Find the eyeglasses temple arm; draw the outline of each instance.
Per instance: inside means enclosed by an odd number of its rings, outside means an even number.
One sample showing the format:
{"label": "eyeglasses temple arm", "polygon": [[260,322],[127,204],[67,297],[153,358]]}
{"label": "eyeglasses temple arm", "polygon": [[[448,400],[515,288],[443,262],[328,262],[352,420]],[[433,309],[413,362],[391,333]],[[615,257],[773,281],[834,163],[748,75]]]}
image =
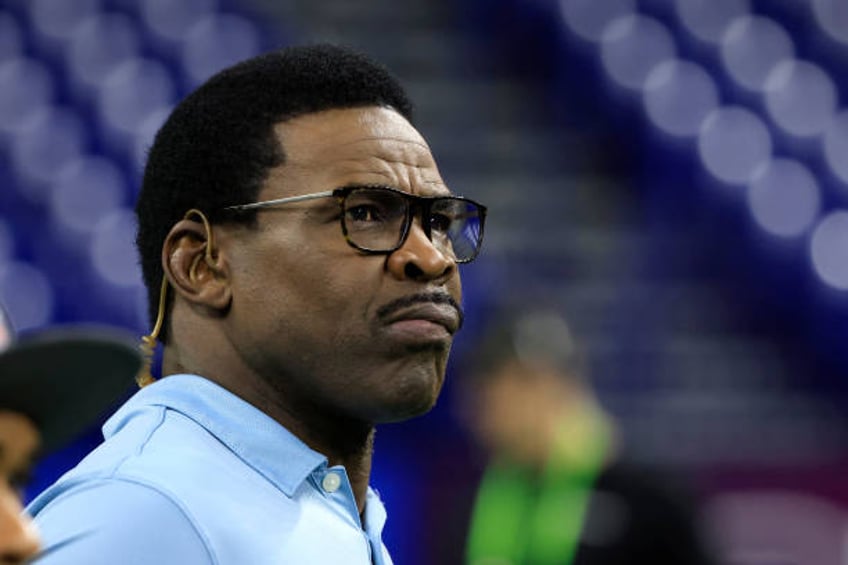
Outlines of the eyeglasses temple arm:
{"label": "eyeglasses temple arm", "polygon": [[334,191],[324,191],[321,192],[282,198],[266,201],[226,207],[224,210],[241,211],[271,207],[274,206],[287,203],[291,203],[326,197],[333,196]]}

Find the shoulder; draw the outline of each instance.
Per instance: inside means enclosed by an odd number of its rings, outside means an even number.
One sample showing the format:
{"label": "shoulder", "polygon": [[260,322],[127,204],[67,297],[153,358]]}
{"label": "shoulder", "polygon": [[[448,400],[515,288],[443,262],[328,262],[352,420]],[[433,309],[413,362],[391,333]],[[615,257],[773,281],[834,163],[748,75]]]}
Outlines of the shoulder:
{"label": "shoulder", "polygon": [[57,544],[65,544],[38,562],[47,565],[62,563],[86,563],[92,565],[120,563],[140,563],[210,565],[217,563],[209,544],[188,513],[177,500],[161,489],[135,481],[113,478],[85,482],[54,493],[52,498],[35,511],[35,520],[42,533],[45,549]]}

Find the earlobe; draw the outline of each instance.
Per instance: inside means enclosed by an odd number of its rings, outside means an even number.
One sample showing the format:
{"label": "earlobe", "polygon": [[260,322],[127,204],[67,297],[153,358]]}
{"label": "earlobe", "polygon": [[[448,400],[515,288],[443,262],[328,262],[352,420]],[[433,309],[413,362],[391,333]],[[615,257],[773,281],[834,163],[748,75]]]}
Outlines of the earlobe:
{"label": "earlobe", "polygon": [[196,306],[204,306],[216,311],[222,311],[229,307],[231,297],[228,273],[225,260],[219,252],[212,247],[211,227],[205,222],[200,223],[185,218],[173,226],[163,246],[163,266],[166,275],[175,293]]}

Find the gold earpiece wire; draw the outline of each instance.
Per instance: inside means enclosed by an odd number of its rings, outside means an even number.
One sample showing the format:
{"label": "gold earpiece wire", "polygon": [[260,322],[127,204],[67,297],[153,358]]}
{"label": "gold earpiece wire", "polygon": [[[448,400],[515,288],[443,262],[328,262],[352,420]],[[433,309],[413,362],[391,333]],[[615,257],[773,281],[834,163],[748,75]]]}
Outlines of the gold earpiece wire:
{"label": "gold earpiece wire", "polygon": [[[164,324],[165,313],[167,302],[168,279],[167,275],[163,275],[160,292],[157,316],[153,329],[149,334],[142,337],[139,348],[142,354],[142,365],[136,377],[137,385],[142,388],[156,381],[152,374],[152,362],[158,338]],[[204,213],[197,209],[191,209],[183,216],[185,221],[196,215],[204,226],[207,238],[207,243],[205,251],[205,259],[209,264],[213,258],[214,241],[211,225]]]}
{"label": "gold earpiece wire", "polygon": [[157,318],[153,329],[150,334],[143,336],[139,348],[142,354],[142,366],[136,377],[137,384],[141,388],[153,383],[156,379],[152,375],[151,370],[156,343],[164,321],[165,308],[167,301],[167,297],[168,281],[167,276],[163,275],[160,291],[160,298],[158,307]]}

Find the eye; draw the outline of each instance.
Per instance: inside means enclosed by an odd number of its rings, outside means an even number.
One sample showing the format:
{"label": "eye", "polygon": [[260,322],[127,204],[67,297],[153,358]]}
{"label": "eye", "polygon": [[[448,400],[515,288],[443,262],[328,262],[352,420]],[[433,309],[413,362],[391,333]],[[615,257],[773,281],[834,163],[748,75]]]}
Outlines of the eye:
{"label": "eye", "polygon": [[378,206],[371,204],[361,204],[350,207],[346,210],[346,220],[353,222],[360,222],[364,223],[385,221],[385,216],[383,211]]}
{"label": "eye", "polygon": [[435,213],[431,213],[429,221],[431,230],[444,233],[448,232],[454,220],[449,216],[445,214]]}

